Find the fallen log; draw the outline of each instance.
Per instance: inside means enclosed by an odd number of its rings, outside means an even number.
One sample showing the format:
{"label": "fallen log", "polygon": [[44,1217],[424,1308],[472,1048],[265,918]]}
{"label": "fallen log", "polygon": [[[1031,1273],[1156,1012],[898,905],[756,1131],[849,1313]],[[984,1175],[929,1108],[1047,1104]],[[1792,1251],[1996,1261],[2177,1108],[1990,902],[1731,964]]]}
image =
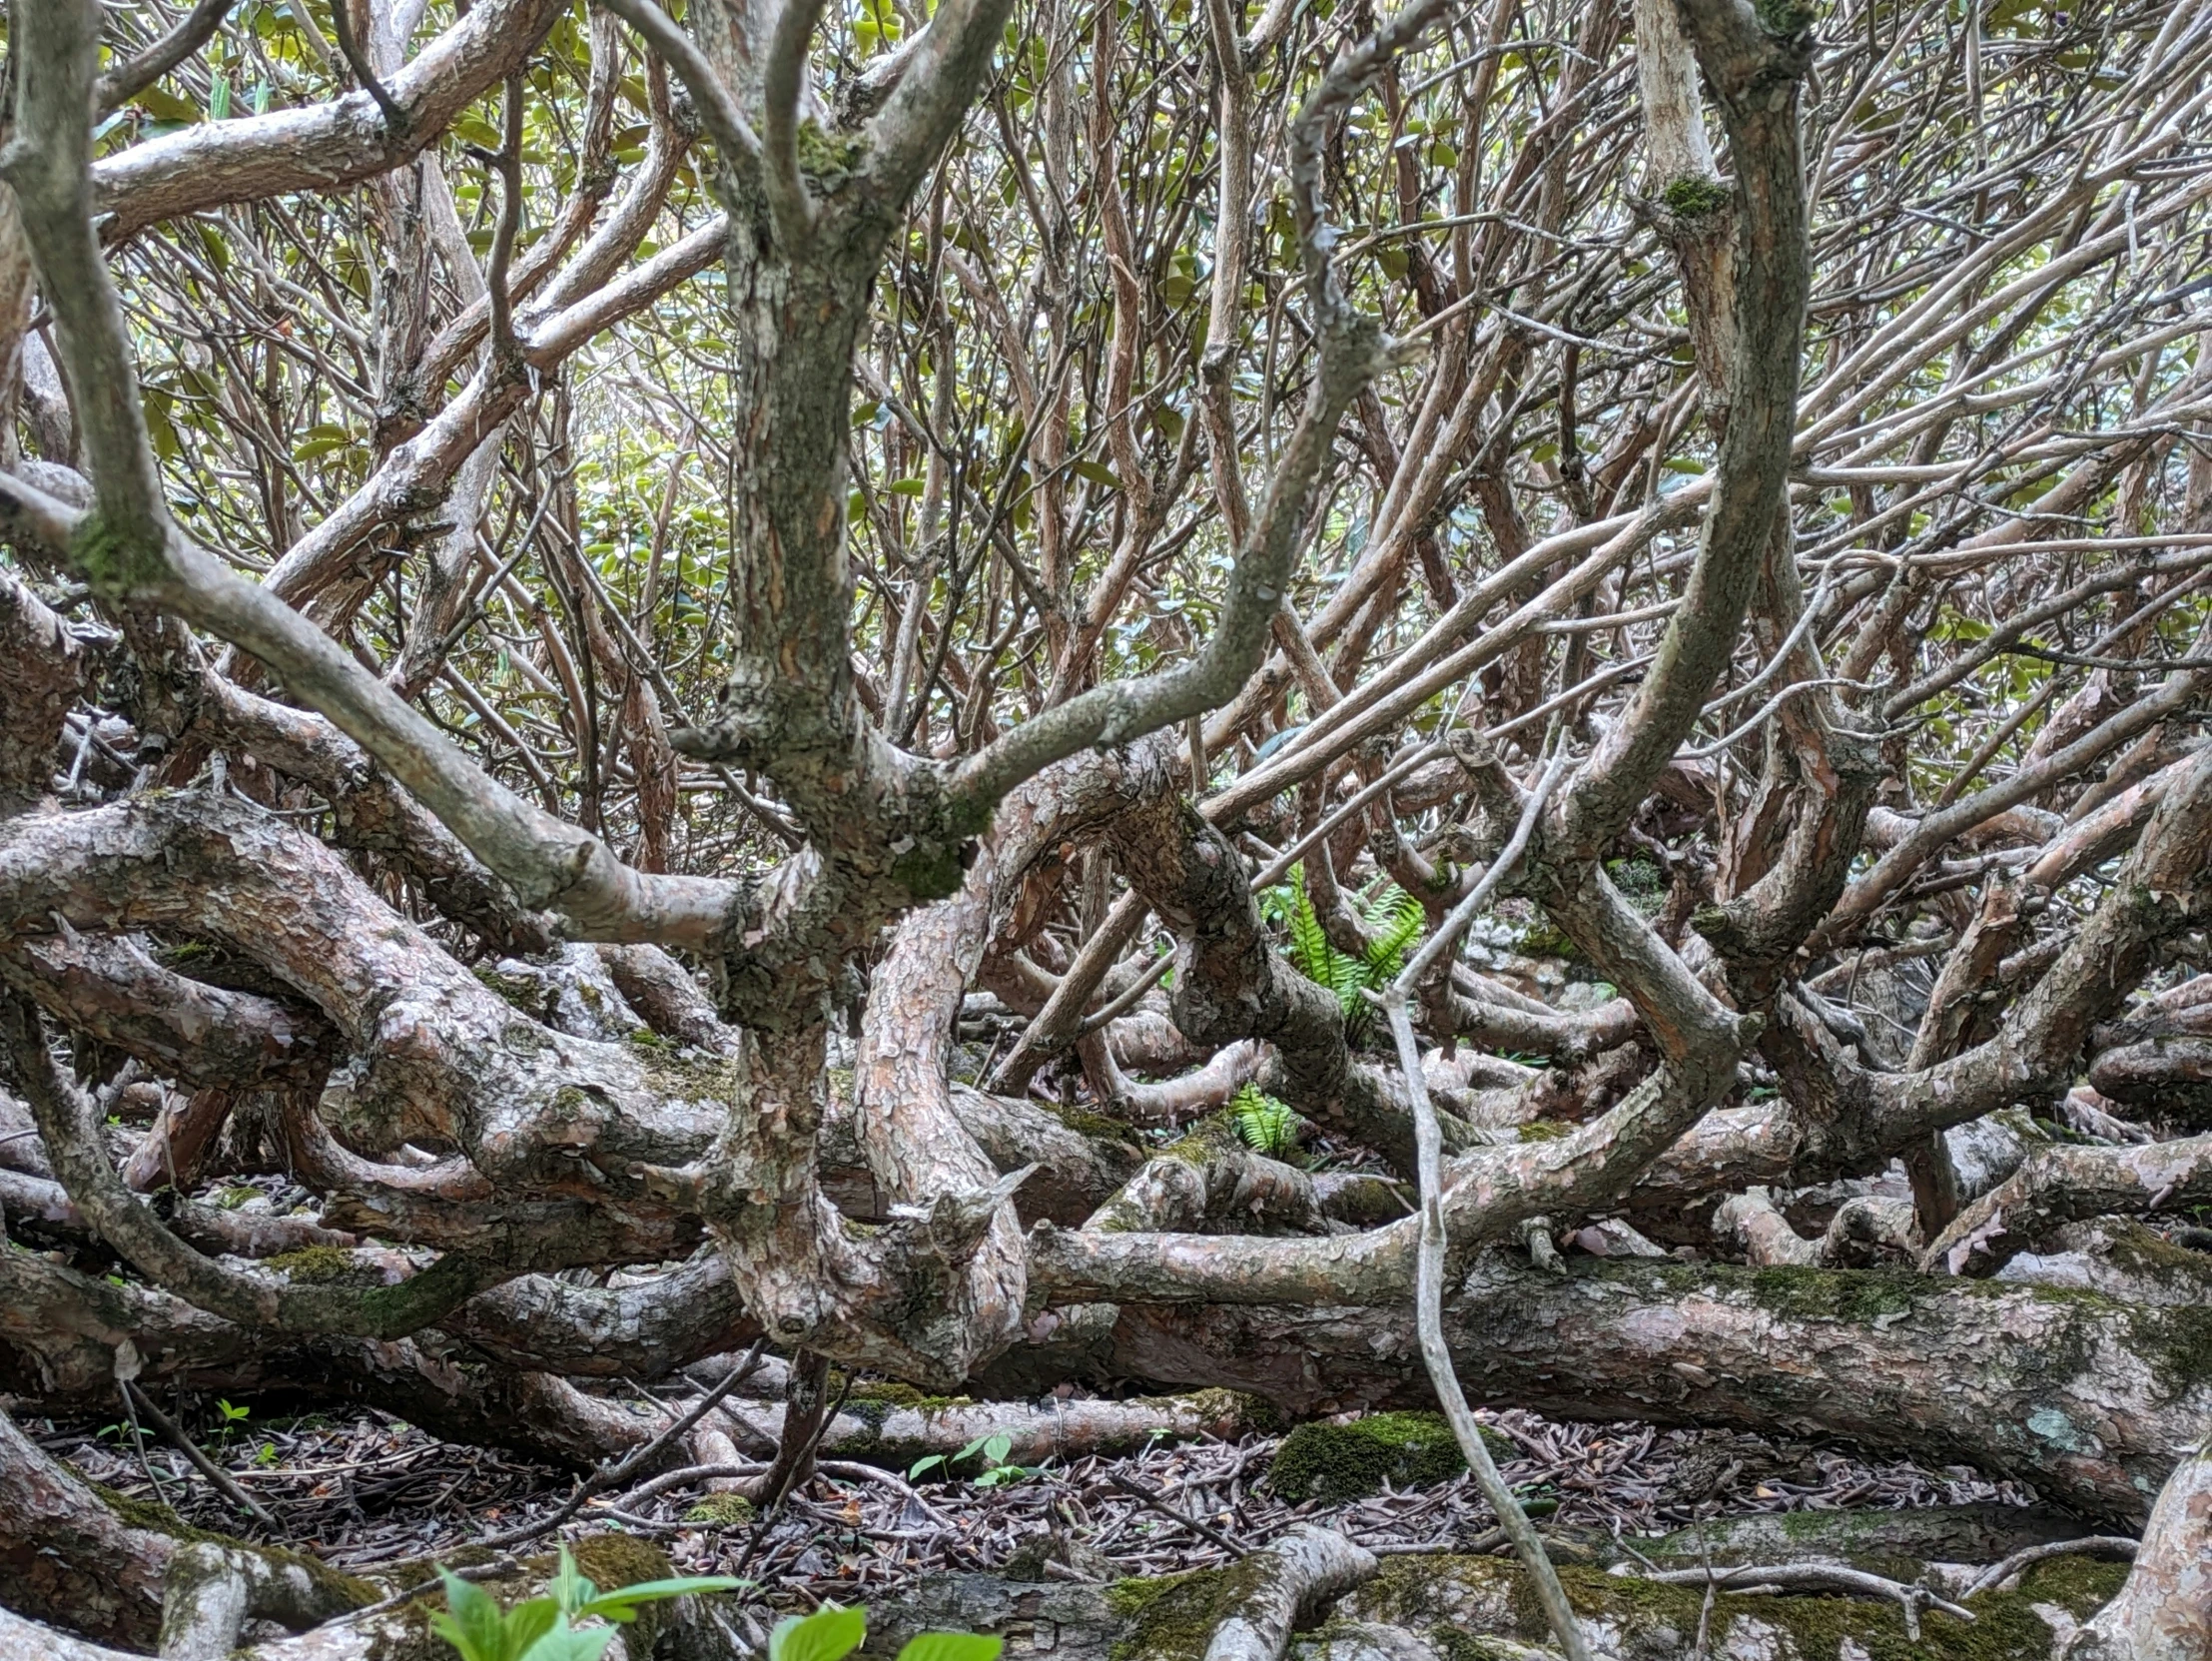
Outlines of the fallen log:
{"label": "fallen log", "polygon": [[[1574,1258],[1553,1274],[1499,1251],[1483,1256],[1446,1309],[1446,1331],[1470,1395],[1565,1417],[1693,1422],[1793,1435],[1828,1434],[1936,1463],[1965,1463],[2036,1484],[2046,1497],[2100,1515],[2139,1520],[2165,1477],[2212,1419],[2212,1307],[2125,1302],[2091,1291],[1907,1273]],[[42,1400],[105,1401],[119,1344],[133,1342],[149,1380],[222,1390],[287,1387],[379,1404],[441,1435],[482,1438],[578,1464],[604,1452],[602,1418],[626,1409],[477,1351],[320,1338],[276,1347],[169,1297],[87,1276],[19,1252],[0,1257],[0,1385]],[[1431,1404],[1410,1323],[1403,1312],[1381,1308],[1128,1305],[1109,1324],[1033,1319],[1034,1338],[987,1369],[971,1387],[980,1398],[1034,1399],[1071,1375],[1183,1390],[1219,1386],[1261,1397],[1293,1416],[1353,1408]],[[966,1437],[998,1427],[1009,1407],[983,1406],[956,1418]]]}
{"label": "fallen log", "polygon": [[[1909,1639],[1903,1611],[1895,1601],[1828,1594],[1776,1596],[1664,1583],[1590,1564],[1563,1565],[1560,1578],[1598,1653],[1644,1661],[1865,1661],[1869,1657],[1910,1657],[1912,1661],[2051,1661],[2054,1640],[2107,1603],[2126,1570],[2120,1565],[2068,1559],[2033,1566],[2018,1589],[1966,1598],[1967,1621],[1931,1608],[1917,1615],[1922,1638]],[[984,1574],[934,1576],[916,1591],[872,1610],[869,1655],[889,1658],[904,1639],[921,1630],[957,1627],[1007,1639],[1010,1653],[1052,1651],[1057,1661],[1203,1661],[1240,1599],[1244,1563],[1225,1569],[1097,1585],[1019,1582]],[[1287,1655],[1295,1661],[1558,1661],[1521,1566],[1496,1557],[1439,1555],[1384,1558],[1374,1576],[1340,1596],[1311,1631],[1292,1636]]]}
{"label": "fallen log", "polygon": [[[979,1439],[1004,1434],[1009,1440],[1008,1462],[1020,1464],[1136,1451],[1158,1436],[1180,1441],[1211,1437],[1231,1440],[1276,1422],[1267,1403],[1226,1389],[1204,1389],[1187,1394],[1116,1399],[1051,1399],[1035,1402],[929,1396],[903,1385],[867,1384],[856,1386],[822,1437],[822,1453],[900,1469],[929,1454],[950,1456]],[[781,1442],[782,1404],[732,1399],[719,1411],[722,1418],[737,1421],[743,1440],[764,1448]]]}
{"label": "fallen log", "polygon": [[[1632,1418],[1836,1437],[1937,1463],[1961,1462],[2033,1483],[2045,1497],[2099,1515],[2136,1519],[2212,1417],[2212,1308],[2126,1304],[2092,1292],[1887,1272],[1573,1258],[1556,1274],[1495,1251],[1482,1258],[1445,1310],[1446,1334],[1469,1396],[1569,1418]],[[1217,1384],[1262,1395],[1294,1414],[1429,1403],[1410,1318],[1399,1309],[1129,1305],[1088,1365],[1163,1385]]]}

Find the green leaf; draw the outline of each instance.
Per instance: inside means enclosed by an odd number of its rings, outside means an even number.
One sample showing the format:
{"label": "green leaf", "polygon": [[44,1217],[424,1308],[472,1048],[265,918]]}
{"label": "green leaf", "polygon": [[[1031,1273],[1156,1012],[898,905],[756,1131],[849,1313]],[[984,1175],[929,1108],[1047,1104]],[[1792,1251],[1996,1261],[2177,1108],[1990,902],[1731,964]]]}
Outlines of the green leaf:
{"label": "green leaf", "polygon": [[512,1661],[505,1644],[505,1624],[497,1604],[488,1594],[441,1567],[438,1571],[446,1592],[447,1611],[430,1615],[430,1625],[460,1652],[465,1661]]}
{"label": "green leaf", "polygon": [[1120,489],[1120,482],[1115,474],[1103,462],[1086,459],[1077,461],[1074,465],[1074,471],[1079,475],[1108,488]]}
{"label": "green leaf", "polygon": [[861,1646],[866,1634],[866,1610],[857,1607],[848,1609],[831,1604],[807,1617],[789,1617],[778,1623],[771,1634],[768,1661],[839,1661]]}
{"label": "green leaf", "polygon": [[168,396],[150,389],[142,394],[142,409],[152,444],[159,458],[165,460],[175,459],[182,452],[182,445],[170,415],[171,401]]}
{"label": "green leaf", "polygon": [[909,1640],[899,1653],[898,1661],[996,1661],[1004,1647],[1004,1639],[973,1634],[944,1632],[924,1632]]}
{"label": "green leaf", "polygon": [[208,115],[210,120],[219,122],[228,119],[232,106],[232,89],[228,74],[219,71],[213,78],[208,104]]}
{"label": "green leaf", "polygon": [[931,1454],[917,1460],[908,1470],[907,1479],[911,1482],[917,1479],[925,1472],[947,1464],[946,1456],[942,1454]]}
{"label": "green leaf", "polygon": [[564,1619],[557,1619],[555,1625],[518,1657],[516,1661],[597,1661],[616,1636],[612,1627],[579,1632],[569,1627]]}
{"label": "green leaf", "polygon": [[1229,1105],[1231,1121],[1239,1139],[1254,1150],[1271,1158],[1282,1159],[1295,1152],[1300,1128],[1298,1116],[1288,1105],[1248,1083],[1241,1087]]}
{"label": "green leaf", "polygon": [[196,124],[202,120],[202,112],[196,103],[164,89],[157,83],[142,90],[129,101],[160,122],[179,124]]}
{"label": "green leaf", "polygon": [[558,1550],[556,1574],[547,1582],[547,1590],[559,1610],[564,1614],[575,1615],[597,1594],[596,1584],[579,1572],[569,1548],[563,1543]]}
{"label": "green leaf", "polygon": [[524,1601],[507,1610],[504,1617],[505,1642],[509,1656],[520,1657],[528,1654],[540,1639],[560,1622],[561,1610],[554,1597],[538,1596]]}
{"label": "green leaf", "polygon": [[1426,915],[1419,901],[1392,882],[1363,909],[1363,919],[1372,936],[1365,962],[1364,988],[1380,990],[1402,971],[1406,951],[1425,930]]}
{"label": "green leaf", "polygon": [[700,1576],[672,1578],[634,1584],[583,1602],[575,1612],[580,1615],[595,1615],[617,1622],[634,1621],[638,1605],[692,1595],[725,1592],[746,1584],[741,1578],[729,1576]]}

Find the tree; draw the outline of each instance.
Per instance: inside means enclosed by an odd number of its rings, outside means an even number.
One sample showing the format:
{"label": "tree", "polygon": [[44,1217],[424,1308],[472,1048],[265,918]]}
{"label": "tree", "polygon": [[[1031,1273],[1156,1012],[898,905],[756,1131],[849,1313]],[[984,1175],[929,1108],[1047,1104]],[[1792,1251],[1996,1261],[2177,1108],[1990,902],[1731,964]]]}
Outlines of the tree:
{"label": "tree", "polygon": [[[608,1445],[577,1377],[660,1374],[761,1337],[793,1358],[779,1491],[805,1474],[833,1366],[991,1391],[1132,1379],[1251,1388],[1294,1410],[1475,1392],[1562,1409],[1817,1426],[2010,1472],[2092,1511],[2138,1520],[2212,1418],[2205,1315],[2112,1231],[2212,1203],[2201,995],[2212,755],[2203,745],[2206,510],[2201,5],[1808,9],[1783,0],[1234,8],[945,0],[935,9],[634,0],[106,11],[93,0],[19,0],[0,250],[0,806],[7,1226],[72,1260],[5,1254],[8,1386],[32,1404],[92,1403],[135,1377],[202,1390],[270,1379],[587,1461]],[[175,1542],[92,1523],[19,1611],[143,1646]],[[231,1215],[195,1195],[221,1169],[288,1172],[319,1199],[313,1219]],[[1461,948],[1479,914],[1571,962],[1576,1008]],[[2183,1496],[2113,1621],[2158,1622],[2203,1516]],[[2081,1250],[2100,1294],[2058,1298],[1986,1277],[2054,1242]],[[243,1558],[238,1606],[312,1623],[332,1599]],[[1667,1266],[1558,1265],[1554,1241],[1604,1221]],[[1378,1182],[1421,1178],[1430,1204],[1394,1223],[1357,1209]],[[1285,1159],[1292,1112],[1365,1184]],[[1260,1138],[1156,1136],[1239,1100]],[[1996,1174],[1961,1167],[1966,1130],[2013,1148]],[[121,1557],[126,1593],[89,1600],[78,1577]],[[619,1290],[559,1274],[657,1265]],[[0,1550],[52,1545],[18,1509]],[[14,1481],[62,1484],[20,1443]],[[127,1151],[104,1122],[153,1109]],[[1910,1201],[1868,1184],[1902,1160]]]}

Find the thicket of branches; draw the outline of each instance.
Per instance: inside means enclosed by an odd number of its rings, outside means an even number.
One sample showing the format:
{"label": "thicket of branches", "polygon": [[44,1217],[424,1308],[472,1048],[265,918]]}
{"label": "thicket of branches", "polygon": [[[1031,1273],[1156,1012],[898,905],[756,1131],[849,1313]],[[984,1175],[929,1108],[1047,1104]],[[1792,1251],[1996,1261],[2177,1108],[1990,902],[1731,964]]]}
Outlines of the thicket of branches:
{"label": "thicket of branches", "polygon": [[[2084,1513],[2138,1524],[2174,1478],[2139,1569],[2076,1654],[2212,1654],[2203,1604],[2176,1580],[2204,1544],[2212,1353],[2200,1209],[2212,1205],[2212,979],[2202,978],[2212,841],[2210,6],[1741,0],[939,0],[554,4],[15,1],[0,238],[0,1381],[25,1413],[281,1388],[584,1463],[627,1445],[594,1380],[654,1380],[761,1341],[791,1363],[772,1496],[802,1477],[839,1368],[989,1396],[1228,1384],[1300,1413],[1444,1399],[1479,1455],[1460,1392],[1557,1411],[1821,1431],[2019,1478]],[[0,1460],[6,1604],[137,1649],[202,1593],[170,1537],[119,1523],[13,1432]],[[226,1654],[246,1611],[313,1626],[337,1594],[275,1560],[233,1553]]]}

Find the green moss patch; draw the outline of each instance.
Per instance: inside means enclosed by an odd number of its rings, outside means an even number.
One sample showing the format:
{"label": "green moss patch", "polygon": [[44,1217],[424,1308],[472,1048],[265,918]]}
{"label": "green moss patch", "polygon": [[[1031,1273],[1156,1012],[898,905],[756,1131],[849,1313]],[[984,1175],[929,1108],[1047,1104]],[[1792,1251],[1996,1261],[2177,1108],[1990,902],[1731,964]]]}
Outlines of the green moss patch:
{"label": "green moss patch", "polygon": [[380,1286],[384,1284],[382,1271],[374,1264],[359,1260],[347,1249],[329,1246],[315,1246],[265,1258],[265,1266],[284,1272],[295,1284]]}
{"label": "green moss patch", "polygon": [[2131,1309],[2129,1316],[2134,1349],[2147,1358],[2161,1389],[2176,1397],[2205,1378],[2212,1377],[2212,1305],[2180,1305],[2166,1308],[2146,1307]]}
{"label": "green moss patch", "polygon": [[[1327,1503],[1339,1503],[1379,1492],[1386,1482],[1394,1488],[1427,1487],[1451,1479],[1467,1468],[1450,1426],[1441,1414],[1426,1412],[1391,1412],[1371,1415],[1349,1423],[1309,1423],[1298,1426],[1285,1439],[1271,1466],[1270,1479],[1278,1494],[1294,1504],[1315,1497]],[[1491,1440],[1494,1453],[1504,1451],[1501,1443]]]}
{"label": "green moss patch", "polygon": [[[2049,1661],[2054,1633],[2031,1605],[2059,1604],[2081,1619],[2103,1604],[2124,1576],[2125,1565],[2057,1558],[2032,1570],[2018,1591],[1977,1596],[1969,1605],[1977,1618],[1969,1624],[1933,1611],[1922,1615],[1919,1641],[1907,1637],[1900,1609],[1886,1602],[1825,1596],[1715,1596],[1710,1629],[1710,1653],[1772,1653],[1806,1661],[1836,1661],[1848,1654],[1874,1661]],[[1376,1579],[1338,1603],[1335,1621],[1379,1621],[1413,1630],[1450,1661],[1492,1661],[1505,1641],[1537,1646],[1548,1642],[1548,1628],[1527,1574],[1509,1559],[1441,1557],[1386,1561]],[[1665,1586],[1586,1565],[1561,1564],[1560,1581],[1593,1637],[1621,1656],[1689,1653],[1706,1595],[1702,1586]]]}
{"label": "green moss patch", "polygon": [[738,1527],[748,1525],[756,1520],[757,1510],[751,1501],[737,1493],[714,1493],[694,1504],[685,1511],[683,1520],[690,1523],[724,1527]]}
{"label": "green moss patch", "polygon": [[186,1544],[207,1544],[260,1556],[266,1559],[298,1568],[337,1601],[358,1608],[377,1600],[380,1594],[369,1582],[336,1569],[310,1555],[279,1546],[261,1545],[189,1525],[167,1506],[155,1500],[134,1498],[88,1479],[85,1484],[104,1505],[129,1527],[170,1537]]}
{"label": "green moss patch", "polygon": [[1124,1625],[1124,1634],[1110,1651],[1110,1661],[1202,1661],[1216,1626],[1245,1590],[1254,1570],[1245,1568],[1248,1560],[1227,1568],[1119,1581],[1107,1589],[1107,1606]]}
{"label": "green moss patch", "polygon": [[1916,1299],[1938,1289],[1925,1276],[1901,1270],[1832,1270],[1798,1266],[1775,1266],[1755,1270],[1750,1277],[1752,1298],[1770,1311],[1795,1319],[1838,1319],[1856,1322],[1909,1313]]}
{"label": "green moss patch", "polygon": [[1700,219],[1719,213],[1731,203],[1731,193],[1718,182],[1694,175],[1686,175],[1671,182],[1661,194],[1661,201],[1670,213],[1684,219]]}
{"label": "green moss patch", "polygon": [[1119,1120],[1080,1108],[1044,1103],[1044,1107],[1072,1131],[1089,1138],[1131,1145],[1136,1137],[1130,1125]]}
{"label": "green moss patch", "polygon": [[2085,1619],[2109,1602],[2118,1592],[2131,1566],[2127,1563],[2075,1556],[2048,1559],[2029,1568],[2015,1592],[1985,1595],[1968,1605],[1978,1609],[1984,1601],[1999,1603],[2007,1601],[2042,1602],[2061,1606],[2077,1619]]}

